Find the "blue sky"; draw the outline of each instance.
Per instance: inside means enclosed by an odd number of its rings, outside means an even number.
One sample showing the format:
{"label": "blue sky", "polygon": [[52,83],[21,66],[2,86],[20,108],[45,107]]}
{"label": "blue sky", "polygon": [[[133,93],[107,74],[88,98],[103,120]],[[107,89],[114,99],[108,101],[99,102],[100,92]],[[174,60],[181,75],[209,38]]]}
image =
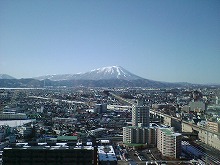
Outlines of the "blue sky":
{"label": "blue sky", "polygon": [[161,81],[174,82],[209,83],[220,83],[220,5],[219,0],[128,0],[63,0],[25,0],[15,1],[11,0],[5,1],[0,1],[0,73],[8,74],[17,78],[26,77],[32,77],[50,74],[56,74],[84,72],[101,67],[117,65],[121,66],[133,73],[145,78]]}

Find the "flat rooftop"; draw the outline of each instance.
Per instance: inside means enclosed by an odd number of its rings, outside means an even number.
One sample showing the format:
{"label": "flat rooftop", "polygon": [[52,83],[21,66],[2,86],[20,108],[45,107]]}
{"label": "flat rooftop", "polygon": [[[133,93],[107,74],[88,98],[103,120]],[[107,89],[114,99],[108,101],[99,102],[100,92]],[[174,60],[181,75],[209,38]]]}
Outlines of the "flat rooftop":
{"label": "flat rooftop", "polygon": [[171,136],[171,135],[174,136],[180,136],[181,134],[180,133],[176,133],[171,130],[168,128],[161,128],[160,130],[166,134],[166,135]]}
{"label": "flat rooftop", "polygon": [[92,143],[85,143],[88,145],[82,145],[82,143],[76,143],[78,144],[72,143],[33,143],[31,144],[27,143],[17,143],[13,144],[9,147],[3,148],[7,150],[8,149],[45,149],[49,150],[60,149],[82,149],[93,150],[94,148],[92,147]]}
{"label": "flat rooftop", "polygon": [[98,155],[99,161],[117,161],[117,158],[115,154],[114,150],[112,146],[98,146]]}

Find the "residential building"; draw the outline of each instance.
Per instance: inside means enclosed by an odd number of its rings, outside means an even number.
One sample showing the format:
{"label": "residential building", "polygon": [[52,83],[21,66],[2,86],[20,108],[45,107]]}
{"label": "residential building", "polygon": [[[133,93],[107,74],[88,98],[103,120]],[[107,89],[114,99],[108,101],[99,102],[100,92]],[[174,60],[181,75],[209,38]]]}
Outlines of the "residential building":
{"label": "residential building", "polygon": [[179,157],[181,153],[181,139],[182,137],[180,133],[175,133],[169,128],[158,128],[157,131],[157,146],[158,150],[162,153],[163,156],[171,158],[179,158]]}
{"label": "residential building", "polygon": [[133,105],[132,108],[132,126],[138,126],[149,127],[149,108],[148,106],[144,106],[143,103],[143,101],[139,100],[138,101],[137,105]]}
{"label": "residential building", "polygon": [[123,142],[126,143],[130,143],[143,144],[152,145],[156,145],[156,128],[152,127],[143,127],[133,126],[129,126],[127,127],[123,127]]}

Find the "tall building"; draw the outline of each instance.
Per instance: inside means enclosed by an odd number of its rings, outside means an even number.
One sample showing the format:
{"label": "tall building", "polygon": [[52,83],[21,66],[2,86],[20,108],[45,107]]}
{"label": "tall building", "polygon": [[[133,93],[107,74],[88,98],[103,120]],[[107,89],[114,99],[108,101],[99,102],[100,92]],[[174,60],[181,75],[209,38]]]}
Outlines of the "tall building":
{"label": "tall building", "polygon": [[96,104],[94,110],[95,113],[99,113],[99,114],[107,112],[107,104]]}
{"label": "tall building", "polygon": [[156,145],[156,128],[150,127],[140,127],[131,126],[127,127],[123,127],[123,142],[126,143],[132,143],[141,144]]}
{"label": "tall building", "polygon": [[149,107],[143,105],[143,101],[142,100],[138,100],[138,101],[137,105],[133,105],[132,108],[132,126],[138,126],[149,127]]}
{"label": "tall building", "polygon": [[172,158],[179,158],[179,157],[181,153],[181,141],[182,137],[180,133],[176,133],[174,132],[169,128],[158,128],[157,131],[157,146],[158,150],[163,154],[161,155]]}
{"label": "tall building", "polygon": [[217,106],[219,103],[219,98],[220,97],[216,96],[216,102],[215,102]]}
{"label": "tall building", "polygon": [[153,128],[149,128],[149,107],[143,105],[143,101],[139,99],[137,105],[133,105],[132,108],[132,126],[124,127],[123,128],[123,142],[126,143],[130,143],[147,144],[151,144],[155,145],[156,133],[155,128],[153,131]]}

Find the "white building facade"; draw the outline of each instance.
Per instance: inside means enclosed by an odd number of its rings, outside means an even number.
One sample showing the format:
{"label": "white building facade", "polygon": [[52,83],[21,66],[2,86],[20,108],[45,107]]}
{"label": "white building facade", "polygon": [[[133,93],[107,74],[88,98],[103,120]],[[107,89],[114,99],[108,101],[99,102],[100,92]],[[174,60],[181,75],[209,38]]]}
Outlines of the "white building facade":
{"label": "white building facade", "polygon": [[175,133],[169,128],[158,128],[157,131],[157,147],[159,151],[160,151],[163,156],[171,158],[179,158],[179,157],[181,153],[181,141],[182,137],[181,134],[177,133]]}

